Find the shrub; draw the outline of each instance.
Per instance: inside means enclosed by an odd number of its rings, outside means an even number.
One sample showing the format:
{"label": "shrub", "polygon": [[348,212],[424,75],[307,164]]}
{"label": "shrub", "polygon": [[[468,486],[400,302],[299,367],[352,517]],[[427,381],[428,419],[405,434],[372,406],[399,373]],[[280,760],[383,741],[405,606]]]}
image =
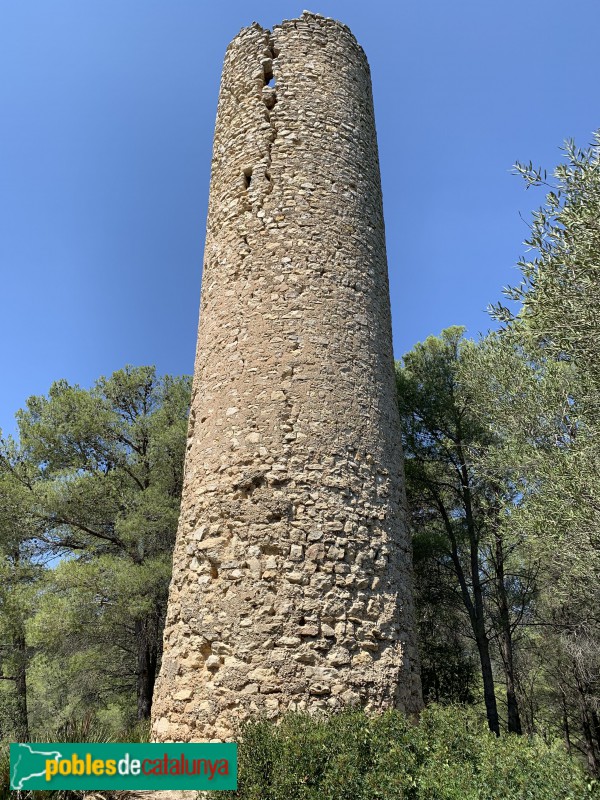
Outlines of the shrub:
{"label": "shrub", "polygon": [[[473,709],[466,707],[430,707],[424,711],[417,725],[395,711],[372,717],[356,710],[321,717],[298,714],[288,714],[277,725],[261,720],[247,723],[240,732],[239,769],[239,789],[230,796],[243,800],[412,800],[578,800],[600,798],[597,785],[589,779],[579,762],[568,756],[559,742],[546,743],[540,737],[493,736]],[[208,795],[214,800],[224,800],[221,792]]]}

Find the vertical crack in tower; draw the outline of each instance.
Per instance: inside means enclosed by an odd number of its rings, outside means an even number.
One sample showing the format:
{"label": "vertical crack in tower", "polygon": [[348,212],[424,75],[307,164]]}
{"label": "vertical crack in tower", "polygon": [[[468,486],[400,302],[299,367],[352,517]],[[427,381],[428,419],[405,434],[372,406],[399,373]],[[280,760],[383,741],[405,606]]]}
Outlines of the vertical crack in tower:
{"label": "vertical crack in tower", "polygon": [[153,734],[156,739],[182,741],[232,738],[239,722],[257,711],[274,719],[288,709],[337,709],[355,702],[375,711],[393,706],[416,712],[421,703],[413,623],[411,555],[405,519],[400,435],[394,383],[389,296],[381,191],[369,69],[365,55],[346,25],[306,12],[300,19],[282,22],[270,32],[255,24],[241,31],[227,48],[215,131],[199,330],[182,504],[164,639],[164,655],[153,706]]}

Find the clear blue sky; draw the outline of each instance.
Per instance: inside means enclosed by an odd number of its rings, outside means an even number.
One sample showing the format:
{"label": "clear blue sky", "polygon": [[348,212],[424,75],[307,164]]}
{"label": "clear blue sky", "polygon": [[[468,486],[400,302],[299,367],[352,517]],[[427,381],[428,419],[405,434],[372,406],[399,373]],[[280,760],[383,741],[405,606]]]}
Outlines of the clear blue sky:
{"label": "clear blue sky", "polygon": [[[14,413],[30,394],[44,393],[61,376],[85,386],[126,364],[156,364],[160,372],[189,373],[193,367],[212,137],[222,58],[229,40],[254,19],[267,26],[300,14],[305,6],[295,2],[168,0],[0,0],[0,364],[1,368],[0,427],[11,432]],[[600,28],[600,4],[595,0],[397,0],[393,2],[323,0],[309,9],[347,22],[365,49],[371,64],[384,193],[396,356],[449,324],[466,324],[472,336],[490,327],[485,307],[499,298],[502,286],[519,278],[513,265],[522,252],[526,216],[541,201],[509,173],[516,158],[552,166],[560,157],[558,146],[569,136],[586,145],[600,122],[598,32]]]}

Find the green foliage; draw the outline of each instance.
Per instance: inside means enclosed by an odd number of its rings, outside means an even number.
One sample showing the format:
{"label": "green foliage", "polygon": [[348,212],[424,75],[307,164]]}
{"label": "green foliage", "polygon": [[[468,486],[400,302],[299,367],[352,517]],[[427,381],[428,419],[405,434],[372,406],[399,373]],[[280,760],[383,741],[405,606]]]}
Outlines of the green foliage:
{"label": "green foliage", "polygon": [[[0,686],[0,730],[8,731],[10,719],[28,720],[35,733],[45,728],[50,720],[56,725],[91,708],[102,714],[117,727],[149,716],[153,686],[161,655],[162,635],[181,492],[190,385],[189,378],[158,377],[153,367],[128,367],[100,380],[89,390],[57,380],[45,396],[31,397],[18,415],[20,440],[0,442],[0,490],[0,555],[0,670],[15,672],[13,693]],[[4,646],[19,656],[20,672],[3,653]],[[25,725],[20,738],[28,736]]]}
{"label": "green foliage", "polygon": [[[489,424],[490,414],[480,412],[480,397],[493,369],[481,355],[487,344],[464,339],[464,328],[453,327],[416,345],[397,366],[396,373],[405,458],[406,489],[412,524],[417,593],[416,600],[420,630],[425,698],[440,701],[468,701],[476,695],[475,665],[470,640],[474,640],[490,728],[498,733],[500,726],[494,680],[496,672],[505,676],[508,729],[518,733],[521,729],[515,685],[514,635],[530,600],[534,568],[514,529],[507,522],[522,490],[512,465],[496,455],[507,448],[507,433],[502,424]],[[493,648],[497,647],[499,657],[494,665]]]}
{"label": "green foliage", "polygon": [[29,735],[27,718],[26,675],[31,656],[25,633],[26,620],[33,614],[44,570],[38,559],[36,543],[42,529],[32,510],[27,486],[28,474],[19,470],[17,451],[11,442],[5,449],[4,457],[0,456],[0,737],[10,735],[19,741],[26,741]]}
{"label": "green foliage", "polygon": [[[546,412],[537,416],[547,426],[545,436],[531,435],[531,412],[511,416],[514,467],[527,491],[514,519],[539,561],[536,621],[545,634],[531,634],[527,669],[536,676],[530,698],[531,715],[546,720],[548,725],[560,718],[565,738],[584,753],[591,771],[600,774],[600,558],[600,446],[600,326],[597,319],[600,297],[600,130],[591,147],[579,150],[571,140],[563,147],[566,161],[555,168],[552,179],[531,164],[515,166],[528,188],[543,186],[548,190],[543,205],[534,213],[527,242],[529,254],[519,262],[523,282],[504,294],[521,305],[516,313],[498,303],[492,312],[506,324],[501,339],[519,342],[525,362],[536,362],[549,379],[544,386],[563,391],[562,406],[546,403]],[[533,407],[543,410],[546,399],[542,390],[540,399],[530,394]],[[509,380],[502,376],[499,383],[514,397]],[[558,418],[552,409],[561,408]]]}
{"label": "green foliage", "polygon": [[[319,718],[296,714],[289,714],[276,726],[266,721],[248,723],[241,732],[239,789],[231,796],[244,800],[438,800],[580,800],[600,796],[597,786],[589,781],[579,763],[566,755],[560,743],[509,735],[499,740],[488,731],[485,722],[471,708],[429,706],[417,725],[396,711],[370,717],[358,710]],[[220,793],[212,793],[210,797],[218,800]]]}
{"label": "green foliage", "polygon": [[544,203],[532,216],[529,236],[525,243],[533,255],[518,262],[524,279],[520,285],[505,292],[508,298],[522,304],[516,316],[507,308],[498,303],[493,309],[496,316],[507,322],[521,321],[547,353],[578,362],[588,370],[596,383],[600,376],[597,310],[600,304],[600,229],[598,225],[600,214],[600,130],[594,134],[594,145],[580,150],[572,140],[566,142],[563,149],[567,161],[554,168],[554,186],[546,180],[546,174],[531,165],[516,164],[516,172],[522,176],[528,186],[544,186],[549,188]]}

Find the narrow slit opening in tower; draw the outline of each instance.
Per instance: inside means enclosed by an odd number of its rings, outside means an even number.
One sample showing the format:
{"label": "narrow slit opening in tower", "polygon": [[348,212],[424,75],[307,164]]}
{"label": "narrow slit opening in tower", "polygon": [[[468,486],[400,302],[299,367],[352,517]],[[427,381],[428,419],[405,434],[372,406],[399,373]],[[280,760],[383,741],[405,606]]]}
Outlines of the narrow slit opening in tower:
{"label": "narrow slit opening in tower", "polygon": [[276,88],[276,83],[273,71],[272,69],[264,69],[264,87]]}
{"label": "narrow slit opening in tower", "polygon": [[243,172],[244,185],[247,190],[250,186],[252,181],[252,172],[253,172],[252,168],[246,168]]}

